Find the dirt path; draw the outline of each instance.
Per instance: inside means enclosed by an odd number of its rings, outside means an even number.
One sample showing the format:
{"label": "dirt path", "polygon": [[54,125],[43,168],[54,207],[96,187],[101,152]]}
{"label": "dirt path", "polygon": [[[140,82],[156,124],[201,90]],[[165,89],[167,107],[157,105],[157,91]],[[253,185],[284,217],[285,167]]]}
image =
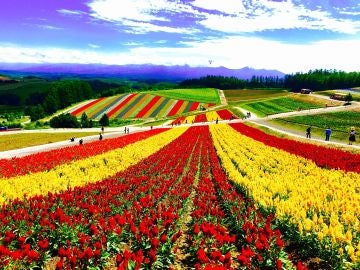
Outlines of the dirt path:
{"label": "dirt path", "polygon": [[221,103],[221,105],[228,105],[225,95],[223,90],[217,90],[219,91],[219,95]]}

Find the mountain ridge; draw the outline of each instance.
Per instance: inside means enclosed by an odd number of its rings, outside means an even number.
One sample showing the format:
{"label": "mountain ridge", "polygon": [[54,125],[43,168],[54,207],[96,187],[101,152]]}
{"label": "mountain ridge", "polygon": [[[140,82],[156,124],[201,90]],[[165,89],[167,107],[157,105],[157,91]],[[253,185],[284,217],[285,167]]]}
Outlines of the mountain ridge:
{"label": "mountain ridge", "polygon": [[118,65],[90,64],[34,64],[20,63],[16,64],[0,63],[0,72],[8,71],[27,74],[60,75],[98,76],[123,77],[134,79],[158,79],[177,80],[194,79],[210,75],[217,76],[232,77],[247,80],[254,76],[273,77],[283,78],[285,74],[277,70],[257,69],[246,67],[238,69],[231,69],[224,67],[193,67],[186,65],[180,65],[168,66],[164,65],[142,64]]}

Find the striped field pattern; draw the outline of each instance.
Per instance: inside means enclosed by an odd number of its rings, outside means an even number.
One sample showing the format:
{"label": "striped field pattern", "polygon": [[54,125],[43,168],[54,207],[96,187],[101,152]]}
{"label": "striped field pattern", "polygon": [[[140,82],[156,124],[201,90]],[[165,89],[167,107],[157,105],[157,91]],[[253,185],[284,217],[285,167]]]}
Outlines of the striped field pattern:
{"label": "striped field pattern", "polygon": [[140,93],[133,93],[129,94],[125,94],[109,97],[96,99],[82,106],[76,108],[70,113],[79,118],[84,111],[90,119],[100,119],[102,115],[106,113],[109,118],[131,119],[136,118],[157,118],[173,116],[197,110],[202,107],[207,108],[215,105],[216,104],[199,103],[201,102],[182,100],[177,100],[150,94]]}

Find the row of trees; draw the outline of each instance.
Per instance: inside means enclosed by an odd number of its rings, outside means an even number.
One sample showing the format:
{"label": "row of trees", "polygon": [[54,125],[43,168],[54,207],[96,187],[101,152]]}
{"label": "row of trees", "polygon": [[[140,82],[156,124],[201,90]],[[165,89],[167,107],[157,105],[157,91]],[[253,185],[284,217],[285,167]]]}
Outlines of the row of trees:
{"label": "row of trees", "polygon": [[284,87],[292,90],[293,91],[298,91],[302,88],[307,88],[311,89],[315,91],[331,89],[340,89],[356,87],[360,87],[360,72],[347,72],[332,70],[320,69],[318,70],[310,71],[306,73],[298,73],[291,75],[286,75],[284,79]]}
{"label": "row of trees", "polygon": [[214,76],[208,76],[197,79],[192,79],[186,80],[180,83],[180,86],[185,87],[210,87],[222,89],[232,89],[255,88],[282,88],[289,89],[296,92],[303,88],[308,88],[315,91],[331,89],[350,88],[360,86],[360,72],[352,72],[348,73],[341,71],[319,69],[321,70],[316,70],[305,73],[298,73],[290,75],[285,75],[284,78],[274,77],[253,76],[250,80],[242,80],[234,77]]}
{"label": "row of trees", "polygon": [[188,88],[193,87],[205,87],[223,89],[223,90],[230,89],[256,88],[282,88],[284,85],[284,78],[274,77],[254,76],[249,80],[244,80],[234,77],[214,76],[209,76],[198,78],[200,79],[189,79],[184,81],[180,83],[180,86]]}
{"label": "row of trees", "polygon": [[[69,113],[63,114],[57,115],[59,116],[54,116],[50,121],[50,126],[54,128],[90,128],[94,127],[94,122],[93,120],[88,118],[87,114],[84,112],[81,117],[80,121],[74,116]],[[109,119],[107,115],[103,113],[103,115],[99,121],[100,126],[108,126],[109,124]]]}

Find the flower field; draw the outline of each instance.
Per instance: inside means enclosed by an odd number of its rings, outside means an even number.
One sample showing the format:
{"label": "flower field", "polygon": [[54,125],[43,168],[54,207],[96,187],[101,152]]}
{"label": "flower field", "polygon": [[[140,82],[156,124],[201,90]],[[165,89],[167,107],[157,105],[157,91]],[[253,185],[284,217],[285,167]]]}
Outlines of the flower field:
{"label": "flower field", "polygon": [[173,125],[182,124],[198,123],[207,122],[213,122],[217,120],[226,120],[237,119],[237,117],[228,110],[226,109],[221,109],[223,110],[211,111],[195,115],[192,115],[185,117],[184,116],[176,118],[171,124]]}
{"label": "flower field", "polygon": [[180,100],[144,93],[130,93],[111,97],[101,98],[91,101],[71,111],[72,116],[80,117],[85,112],[89,118],[98,119],[105,113],[107,114],[109,118],[123,118],[121,119],[136,118],[163,117],[176,115],[197,110],[200,106],[207,107],[215,105],[211,103],[202,103],[194,101]]}
{"label": "flower field", "polygon": [[[0,160],[0,269],[295,269],[312,269],[311,259],[316,258],[323,269],[358,268],[360,257],[360,238],[359,223],[360,203],[360,160],[358,155],[320,147],[286,142],[239,123],[219,125],[183,127],[162,130],[158,129],[90,143],[8,160]],[[338,166],[329,159],[320,158],[325,154],[343,162]],[[229,117],[228,111],[215,112],[220,120]]]}

